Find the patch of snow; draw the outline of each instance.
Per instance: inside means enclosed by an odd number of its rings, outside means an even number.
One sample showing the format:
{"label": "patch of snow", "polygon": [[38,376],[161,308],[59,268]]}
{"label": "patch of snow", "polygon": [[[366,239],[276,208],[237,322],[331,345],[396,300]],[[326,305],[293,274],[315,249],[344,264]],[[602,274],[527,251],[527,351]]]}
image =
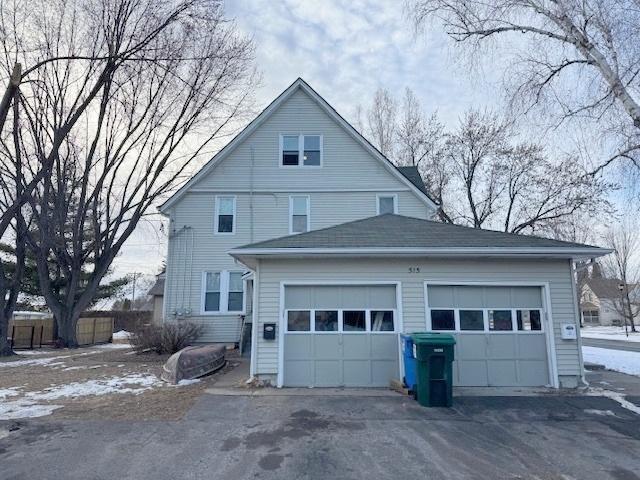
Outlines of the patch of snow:
{"label": "patch of snow", "polygon": [[51,350],[16,350],[15,353],[22,356],[23,355],[27,356],[32,355],[42,355],[55,353]]}
{"label": "patch of snow", "polygon": [[125,364],[119,364],[116,366],[120,368],[125,367]]}
{"label": "patch of snow", "polygon": [[4,389],[0,389],[0,400],[2,400],[8,397],[12,396],[16,396],[20,393],[16,391],[20,389],[20,387],[9,387],[11,388]]}
{"label": "patch of snow", "polygon": [[130,338],[133,334],[129,332],[122,330],[119,331],[113,334],[113,339],[126,339]]}
{"label": "patch of snow", "polygon": [[581,336],[585,338],[602,339],[623,341],[632,342],[640,342],[640,332],[629,332],[628,337],[625,333],[624,327],[608,326],[596,326],[590,327],[588,326],[581,329]]}
{"label": "patch of snow", "polygon": [[202,380],[198,379],[182,379],[175,385],[178,386],[185,386],[195,384],[200,382]]}
{"label": "patch of snow", "polygon": [[0,402],[0,420],[10,420],[24,418],[33,418],[51,415],[53,411],[63,407],[60,405],[52,405],[48,404],[42,405],[27,399],[23,398],[14,401],[4,402]]}
{"label": "patch of snow", "polygon": [[71,367],[63,368],[62,371],[69,371],[85,369],[88,367],[86,366],[73,366]]}
{"label": "patch of snow", "polygon": [[582,350],[584,361],[603,365],[608,369],[632,375],[640,376],[640,352],[635,352],[609,349],[594,347],[583,346]]}
{"label": "patch of snow", "polygon": [[65,397],[95,396],[116,393],[131,393],[138,394],[157,386],[161,386],[162,382],[154,375],[130,374],[121,377],[115,376],[110,378],[104,379],[89,380],[84,382],[78,382],[46,388],[43,392],[31,392],[26,394],[26,397],[35,401],[44,400],[54,400]]}
{"label": "patch of snow", "polygon": [[105,343],[107,344],[96,345],[92,348],[105,349],[127,349],[131,348],[130,344],[126,343]]}
{"label": "patch of snow", "polygon": [[616,417],[616,414],[610,410],[589,409],[584,409],[583,411],[588,414],[590,414],[602,416],[612,416]]}
{"label": "patch of snow", "polygon": [[56,362],[56,361],[75,357],[84,356],[90,355],[98,353],[97,351],[89,351],[80,353],[66,355],[62,355],[51,357],[12,361],[0,362],[0,368],[12,368],[26,366],[43,366],[58,365],[62,362]]}
{"label": "patch of snow", "polygon": [[592,389],[588,392],[588,395],[595,396],[603,396],[611,399],[619,403],[622,407],[635,413],[640,415],[640,406],[636,405],[633,403],[627,400],[623,394],[613,391],[596,388]]}

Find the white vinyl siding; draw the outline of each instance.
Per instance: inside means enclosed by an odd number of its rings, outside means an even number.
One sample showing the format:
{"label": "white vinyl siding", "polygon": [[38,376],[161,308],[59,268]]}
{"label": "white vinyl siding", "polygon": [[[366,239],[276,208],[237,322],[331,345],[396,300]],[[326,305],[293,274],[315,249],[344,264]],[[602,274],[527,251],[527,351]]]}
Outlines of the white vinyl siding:
{"label": "white vinyl siding", "polygon": [[[284,281],[353,281],[374,279],[401,282],[402,303],[400,309],[402,330],[408,332],[426,330],[426,318],[424,292],[424,281],[453,282],[463,279],[468,282],[548,282],[554,331],[556,360],[559,375],[575,378],[581,375],[577,340],[561,340],[560,328],[563,323],[576,323],[577,317],[572,290],[572,272],[569,260],[494,260],[401,258],[396,259],[293,259],[261,260],[259,267],[261,284],[258,306],[259,332],[264,322],[278,322],[280,303],[280,284]],[[278,372],[278,341],[266,341],[259,337],[257,347],[257,374],[274,375]],[[414,273],[415,267],[419,267],[419,273]]]}
{"label": "white vinyl siding", "polygon": [[[167,257],[167,281],[164,312],[165,321],[188,320],[204,325],[203,342],[233,342],[239,339],[241,317],[237,314],[201,316],[201,271],[234,271],[239,267],[226,252],[231,248],[290,234],[290,196],[306,195],[310,198],[310,228],[318,229],[377,215],[376,195],[387,193],[398,195],[399,214],[419,218],[432,218],[435,212],[408,185],[396,178],[326,114],[305,93],[298,91],[202,180],[195,184],[170,208],[170,234]],[[281,168],[279,156],[280,135],[289,133],[300,135],[322,134],[322,168]],[[235,197],[234,234],[216,234],[216,196]]]}

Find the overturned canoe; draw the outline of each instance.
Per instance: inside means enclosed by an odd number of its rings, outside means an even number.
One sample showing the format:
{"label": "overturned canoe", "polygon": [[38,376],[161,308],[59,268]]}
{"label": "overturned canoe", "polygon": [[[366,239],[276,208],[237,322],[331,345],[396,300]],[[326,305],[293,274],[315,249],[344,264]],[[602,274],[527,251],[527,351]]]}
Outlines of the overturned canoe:
{"label": "overturned canoe", "polygon": [[225,347],[214,345],[204,345],[200,346],[189,346],[172,355],[163,366],[163,371],[161,375],[162,380],[173,384],[177,384],[182,380],[194,379],[211,373],[223,367],[225,363]]}

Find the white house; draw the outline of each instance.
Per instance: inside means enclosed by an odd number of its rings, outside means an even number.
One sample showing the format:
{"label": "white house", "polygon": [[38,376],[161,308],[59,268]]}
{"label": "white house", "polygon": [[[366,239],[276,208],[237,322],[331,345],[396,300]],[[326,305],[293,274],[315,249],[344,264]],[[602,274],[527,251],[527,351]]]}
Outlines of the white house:
{"label": "white house", "polygon": [[[620,289],[621,281],[618,279],[612,279],[599,276],[586,279],[581,289],[580,302],[583,321],[583,325],[603,325],[607,326],[614,325],[624,325],[624,317],[622,313],[622,295]],[[629,285],[628,287],[635,322],[640,322],[640,287],[637,285]]]}
{"label": "white house", "polygon": [[416,168],[395,168],[302,79],[297,79],[160,209],[171,220],[164,301],[164,322],[191,320],[205,326],[204,342],[239,342],[244,321],[251,324],[251,374],[281,386],[383,386],[402,375],[398,333],[428,330],[450,332],[456,336],[454,379],[456,385],[577,386],[583,371],[577,339],[563,339],[562,325],[578,325],[579,312],[572,274],[572,262],[578,258],[594,258],[609,251],[586,245],[467,228],[435,222],[438,207],[429,197]]}

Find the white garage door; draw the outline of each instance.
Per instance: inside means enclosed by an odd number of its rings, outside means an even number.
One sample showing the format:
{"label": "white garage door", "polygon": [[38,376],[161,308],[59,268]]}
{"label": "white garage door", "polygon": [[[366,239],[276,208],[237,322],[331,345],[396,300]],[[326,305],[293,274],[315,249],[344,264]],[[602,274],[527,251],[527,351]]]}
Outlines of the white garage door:
{"label": "white garage door", "polygon": [[513,287],[481,286],[427,285],[427,306],[428,328],[432,330],[453,333],[456,338],[454,373],[454,385],[465,386],[541,386],[550,384],[546,331],[546,316],[543,306],[542,288],[523,286]]}
{"label": "white garage door", "polygon": [[398,361],[398,322],[395,285],[285,285],[283,318],[284,334],[283,351],[284,359],[283,382],[284,386],[311,386],[322,387],[355,386],[377,387],[388,386],[391,378],[399,378]]}

